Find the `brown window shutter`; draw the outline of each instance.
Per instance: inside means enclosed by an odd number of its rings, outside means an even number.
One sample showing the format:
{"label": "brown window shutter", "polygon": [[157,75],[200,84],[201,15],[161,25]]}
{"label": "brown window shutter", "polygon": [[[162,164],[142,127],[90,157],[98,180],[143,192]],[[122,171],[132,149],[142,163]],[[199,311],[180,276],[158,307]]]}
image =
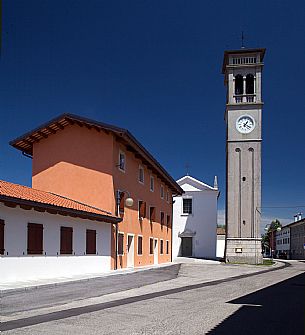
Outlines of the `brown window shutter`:
{"label": "brown window shutter", "polygon": [[72,254],[73,248],[73,228],[71,227],[61,227],[60,244],[60,253],[63,254]]}
{"label": "brown window shutter", "polygon": [[4,220],[0,220],[0,254],[2,254],[3,255],[5,250],[4,247],[4,224],[5,226]]}
{"label": "brown window shutter", "polygon": [[30,254],[42,254],[43,252],[43,226],[42,224],[32,223],[28,223],[28,236],[27,253]]}
{"label": "brown window shutter", "polygon": [[86,254],[96,254],[96,230],[86,230]]}

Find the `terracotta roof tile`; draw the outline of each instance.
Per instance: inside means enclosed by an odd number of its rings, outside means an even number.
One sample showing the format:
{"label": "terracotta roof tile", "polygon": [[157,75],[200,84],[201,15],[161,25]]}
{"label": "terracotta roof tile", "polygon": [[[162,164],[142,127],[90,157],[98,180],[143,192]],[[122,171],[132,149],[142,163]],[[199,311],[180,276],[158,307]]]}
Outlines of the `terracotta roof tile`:
{"label": "terracotta roof tile", "polygon": [[41,204],[49,205],[63,208],[64,209],[69,209],[77,211],[86,212],[91,214],[95,214],[112,217],[110,212],[105,211],[101,209],[88,205],[82,203],[65,197],[48,192],[39,190],[24,186],[0,180],[0,196],[3,196],[7,198],[18,199],[29,201]]}

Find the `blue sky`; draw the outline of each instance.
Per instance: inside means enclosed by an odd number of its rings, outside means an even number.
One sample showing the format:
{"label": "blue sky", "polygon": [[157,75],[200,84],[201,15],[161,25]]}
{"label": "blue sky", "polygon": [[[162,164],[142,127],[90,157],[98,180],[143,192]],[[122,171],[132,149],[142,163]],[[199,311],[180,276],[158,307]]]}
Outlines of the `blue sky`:
{"label": "blue sky", "polygon": [[221,68],[224,49],[239,49],[241,45],[240,32],[244,30],[246,47],[267,47],[263,77],[263,97],[265,103],[263,113],[263,207],[291,207],[262,209],[266,221],[276,217],[289,221],[296,212],[305,211],[305,198],[305,64],[305,1],[187,1],[173,0],[151,1],[53,0],[47,1],[3,0],[2,51],[0,62],[0,99],[1,113],[0,136],[0,179],[27,185],[31,184],[31,161],[7,144],[10,140],[64,112],[74,113],[129,129],[169,172],[176,180],[185,174],[187,164],[191,175],[209,184],[213,183],[214,174],[218,176],[221,193],[218,209],[223,210],[225,189],[225,124],[223,119],[225,106],[225,90]]}

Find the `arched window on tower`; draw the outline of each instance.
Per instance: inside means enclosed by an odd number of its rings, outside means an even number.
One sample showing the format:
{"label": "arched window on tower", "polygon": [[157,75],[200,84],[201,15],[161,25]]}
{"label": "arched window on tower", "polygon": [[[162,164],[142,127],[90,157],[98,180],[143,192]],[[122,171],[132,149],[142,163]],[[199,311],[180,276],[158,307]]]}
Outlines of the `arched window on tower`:
{"label": "arched window on tower", "polygon": [[240,95],[243,94],[243,76],[239,74],[235,76],[235,93],[236,95]]}
{"label": "arched window on tower", "polygon": [[253,74],[247,74],[246,79],[246,94],[254,94],[254,78]]}

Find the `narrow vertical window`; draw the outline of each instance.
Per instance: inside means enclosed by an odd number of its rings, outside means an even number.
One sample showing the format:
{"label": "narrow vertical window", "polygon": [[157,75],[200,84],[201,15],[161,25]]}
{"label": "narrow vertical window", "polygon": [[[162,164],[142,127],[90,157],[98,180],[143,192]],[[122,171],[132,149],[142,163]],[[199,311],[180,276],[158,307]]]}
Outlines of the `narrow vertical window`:
{"label": "narrow vertical window", "polygon": [[163,249],[164,247],[163,243],[164,244],[162,239],[160,239],[160,254],[162,255],[164,250]]}
{"label": "narrow vertical window", "polygon": [[243,93],[243,76],[239,74],[235,76],[235,94],[238,95],[242,95]]}
{"label": "narrow vertical window", "polygon": [[5,248],[4,247],[4,227],[5,225],[4,220],[0,220],[0,254],[4,255]]}
{"label": "narrow vertical window", "polygon": [[144,168],[141,166],[139,166],[138,177],[138,179],[140,183],[144,184]]}
{"label": "narrow vertical window", "polygon": [[149,249],[149,253],[152,254],[154,253],[154,242],[153,238],[150,238]]}
{"label": "narrow vertical window", "polygon": [[169,254],[169,242],[167,239],[166,244],[166,254]]}
{"label": "narrow vertical window", "polygon": [[118,233],[118,255],[123,255],[124,253],[124,248],[123,250],[124,242],[124,234],[122,233]]}
{"label": "narrow vertical window", "polygon": [[120,151],[119,154],[119,162],[118,166],[121,171],[125,171],[126,167],[126,157],[124,152]]}
{"label": "narrow vertical window", "polygon": [[153,193],[154,189],[154,177],[152,176],[150,176],[150,191],[152,191]]}
{"label": "narrow vertical window", "polygon": [[73,250],[73,228],[71,227],[60,227],[60,254],[72,254]]}
{"label": "narrow vertical window", "polygon": [[156,208],[151,206],[149,209],[149,218],[151,223],[156,221],[156,213],[155,215],[156,211]]}
{"label": "narrow vertical window", "polygon": [[143,247],[143,238],[142,236],[138,236],[138,255],[142,255],[143,251],[142,253]]}
{"label": "narrow vertical window", "polygon": [[43,252],[43,225],[41,224],[32,223],[28,223],[27,242],[27,253],[30,254],[42,254]]}
{"label": "narrow vertical window", "polygon": [[170,217],[170,215],[167,215],[166,226],[167,224],[167,228],[168,230],[171,226]]}
{"label": "narrow vertical window", "polygon": [[183,214],[192,214],[193,212],[192,198],[183,198]]}
{"label": "narrow vertical window", "polygon": [[164,198],[164,187],[165,186],[161,185],[160,190],[160,196],[163,200]]}
{"label": "narrow vertical window", "polygon": [[143,218],[142,219],[146,217],[146,202],[145,202],[141,200],[139,200],[138,205],[138,212],[139,218]]}
{"label": "narrow vertical window", "polygon": [[254,94],[254,78],[253,74],[248,74],[246,77],[246,94]]}
{"label": "narrow vertical window", "polygon": [[96,254],[96,230],[91,230],[87,229],[86,232],[86,254]]}
{"label": "narrow vertical window", "polygon": [[164,212],[161,211],[160,213],[161,229],[163,229],[165,216]]}

